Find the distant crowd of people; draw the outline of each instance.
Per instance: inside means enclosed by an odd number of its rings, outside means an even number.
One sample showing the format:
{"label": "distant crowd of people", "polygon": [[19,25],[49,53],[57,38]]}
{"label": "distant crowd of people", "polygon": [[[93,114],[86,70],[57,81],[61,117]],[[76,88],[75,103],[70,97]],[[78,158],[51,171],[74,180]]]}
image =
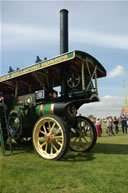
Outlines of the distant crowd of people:
{"label": "distant crowd of people", "polygon": [[[127,135],[128,125],[128,118],[124,113],[118,120],[116,117],[116,116],[112,118],[111,116],[107,118],[107,123],[106,127],[107,125],[106,133],[110,136],[115,136],[113,135],[118,134],[119,130],[119,124],[120,124],[122,129],[122,133],[126,133]],[[97,117],[96,122],[97,136],[100,137],[101,137],[102,132],[102,128],[101,121],[99,117]]]}

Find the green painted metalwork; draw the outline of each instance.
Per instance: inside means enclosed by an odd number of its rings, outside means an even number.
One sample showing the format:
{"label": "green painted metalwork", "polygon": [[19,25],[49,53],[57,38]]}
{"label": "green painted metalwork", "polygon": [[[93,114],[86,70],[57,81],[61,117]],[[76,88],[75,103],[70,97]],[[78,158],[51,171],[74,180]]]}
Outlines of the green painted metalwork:
{"label": "green painted metalwork", "polygon": [[44,115],[49,114],[51,114],[50,109],[50,104],[44,104],[43,109],[43,113]]}
{"label": "green painted metalwork", "polygon": [[53,112],[51,110],[51,104],[49,103],[47,104],[45,104],[37,105],[35,109],[36,115],[39,117],[43,115],[49,114],[53,114]]}
{"label": "green painted metalwork", "polygon": [[35,112],[38,117],[40,117],[40,105],[37,105],[35,109]]}

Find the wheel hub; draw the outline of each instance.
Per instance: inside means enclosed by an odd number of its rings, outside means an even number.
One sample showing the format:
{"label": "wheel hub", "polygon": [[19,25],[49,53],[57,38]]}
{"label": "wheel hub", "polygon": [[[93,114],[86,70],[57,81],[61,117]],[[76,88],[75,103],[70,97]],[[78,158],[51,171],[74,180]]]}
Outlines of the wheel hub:
{"label": "wheel hub", "polygon": [[45,142],[47,142],[47,143],[51,141],[51,136],[46,134],[44,137]]}
{"label": "wheel hub", "polygon": [[45,142],[48,143],[52,143],[56,140],[55,139],[51,134],[49,135],[50,134],[45,134],[44,139]]}

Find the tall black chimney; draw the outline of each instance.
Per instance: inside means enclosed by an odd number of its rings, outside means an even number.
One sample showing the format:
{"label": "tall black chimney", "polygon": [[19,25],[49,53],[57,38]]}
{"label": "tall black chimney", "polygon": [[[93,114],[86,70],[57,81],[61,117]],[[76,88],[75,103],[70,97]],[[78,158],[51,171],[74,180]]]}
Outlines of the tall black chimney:
{"label": "tall black chimney", "polygon": [[60,10],[60,54],[62,54],[66,52],[68,52],[68,10],[64,9]]}

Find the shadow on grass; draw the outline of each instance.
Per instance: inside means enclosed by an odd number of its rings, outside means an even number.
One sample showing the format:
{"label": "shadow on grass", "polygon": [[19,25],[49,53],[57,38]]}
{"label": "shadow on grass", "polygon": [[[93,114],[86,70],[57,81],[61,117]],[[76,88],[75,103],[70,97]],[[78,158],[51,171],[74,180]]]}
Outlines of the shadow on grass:
{"label": "shadow on grass", "polygon": [[[67,161],[71,162],[80,161],[90,161],[95,159],[95,156],[94,158],[93,153],[89,152],[91,153],[77,152],[69,150],[64,156],[64,157],[59,160],[60,161]],[[34,153],[34,151],[35,153],[34,148],[32,143],[19,144],[13,143],[12,146],[13,150],[13,154],[14,156],[18,154],[30,153]],[[6,149],[7,151],[11,150],[9,148],[9,144],[6,145]],[[7,153],[6,155],[8,156],[12,154]]]}
{"label": "shadow on grass", "polygon": [[[113,154],[118,154],[123,155],[128,154],[128,144],[113,144],[97,143],[95,147],[89,153],[83,152],[76,152],[69,150],[60,161],[67,161],[71,162],[80,161],[91,161],[95,159],[95,154]],[[12,145],[13,149],[13,155],[15,155],[25,153],[35,153],[34,148],[32,143],[20,144],[13,143]],[[9,145],[7,144],[6,150],[9,150]]]}
{"label": "shadow on grass", "polygon": [[101,143],[97,143],[93,150],[89,152],[85,153],[87,152],[76,152],[70,151],[63,157],[61,161],[73,161],[71,162],[80,161],[91,161],[95,159],[95,155],[96,153],[101,154],[99,153],[104,154],[118,154],[123,155],[128,154],[128,144],[109,144]]}
{"label": "shadow on grass", "polygon": [[109,144],[101,143],[97,143],[94,150],[94,153],[98,153],[111,154],[120,154],[125,155],[123,154],[128,154],[128,144]]}
{"label": "shadow on grass", "polygon": [[95,159],[94,154],[92,153],[78,152],[69,151],[60,161],[66,161],[73,162],[80,161],[78,162],[82,161],[80,162],[85,161],[91,161]]}
{"label": "shadow on grass", "polygon": [[[20,144],[14,143],[12,143],[12,147],[13,155],[24,153],[33,153],[34,152],[34,148],[32,143],[26,143],[22,144],[18,143]],[[8,151],[10,151],[10,147],[8,143],[7,142],[5,149]]]}

